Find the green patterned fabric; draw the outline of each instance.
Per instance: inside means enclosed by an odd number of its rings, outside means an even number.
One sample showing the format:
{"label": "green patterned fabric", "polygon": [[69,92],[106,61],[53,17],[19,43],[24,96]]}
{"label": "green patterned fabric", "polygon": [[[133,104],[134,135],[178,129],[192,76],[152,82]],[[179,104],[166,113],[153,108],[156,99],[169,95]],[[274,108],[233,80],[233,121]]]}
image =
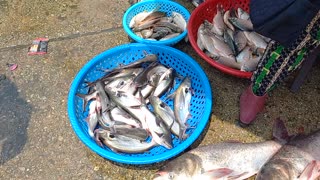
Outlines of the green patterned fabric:
{"label": "green patterned fabric", "polygon": [[320,43],[320,13],[318,13],[303,32],[302,31],[300,35],[293,45],[287,48],[276,42],[272,41],[268,46],[263,57],[260,61],[255,72],[254,73],[252,79],[253,92],[258,96],[262,96],[272,90],[278,84],[291,74],[294,71],[299,68],[302,63],[310,52],[316,48]]}

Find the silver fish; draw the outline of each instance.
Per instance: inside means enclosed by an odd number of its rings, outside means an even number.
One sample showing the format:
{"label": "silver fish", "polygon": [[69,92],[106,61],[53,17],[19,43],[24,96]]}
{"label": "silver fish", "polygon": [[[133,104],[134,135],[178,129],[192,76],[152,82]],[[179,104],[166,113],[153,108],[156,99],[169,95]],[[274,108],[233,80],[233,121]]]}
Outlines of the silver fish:
{"label": "silver fish", "polygon": [[145,151],[148,150],[156,145],[156,144],[154,141],[146,142],[128,137],[121,135],[113,134],[107,131],[105,134],[105,132],[101,133],[99,131],[96,138],[100,140],[107,146],[112,150],[116,152],[135,153],[140,153]]}
{"label": "silver fish", "polygon": [[256,180],[281,180],[288,179],[292,180],[305,179],[317,179],[317,177],[320,177],[320,130],[318,130],[306,136],[300,135],[297,136],[292,139],[285,145],[262,167],[257,175]]}
{"label": "silver fish", "polygon": [[246,46],[247,42],[247,39],[243,31],[240,31],[236,32],[236,33],[234,37],[234,41],[237,48],[238,53],[239,52],[243,50]]}
{"label": "silver fish", "polygon": [[201,29],[203,31],[209,31],[215,34],[217,34],[217,32],[215,32],[215,29],[214,24],[210,23],[208,20],[204,20],[203,25],[204,26],[200,26],[199,29]]}
{"label": "silver fish", "polygon": [[88,133],[93,139],[94,137],[94,130],[96,127],[98,123],[98,120],[96,110],[97,101],[92,101],[89,106],[89,114],[87,118],[86,117],[86,121],[88,126]]}
{"label": "silver fish", "polygon": [[170,163],[161,171],[158,173],[164,178],[156,178],[157,180],[164,179],[195,179],[199,178],[206,179],[217,179],[221,178],[228,179],[245,179],[256,174],[263,164],[274,154],[281,148],[281,144],[274,141],[265,141],[267,142],[255,143],[220,143],[199,147],[179,157]]}
{"label": "silver fish", "polygon": [[148,15],[152,13],[152,11],[148,12],[146,11],[142,11],[144,12],[141,12],[136,15],[131,19],[129,23],[129,27],[132,28],[137,24],[147,17]]}
{"label": "silver fish", "polygon": [[[150,77],[150,74],[154,74],[149,71],[154,72],[163,67],[161,64],[160,66],[158,62],[154,62],[152,63],[144,69],[144,71],[139,74],[139,75],[134,78],[134,83],[138,86],[136,87],[141,87],[146,85],[147,84]],[[149,77],[148,75],[149,73]]]}
{"label": "silver fish", "polygon": [[172,13],[173,21],[176,25],[177,23],[178,28],[179,26],[181,30],[182,28],[182,31],[186,30],[187,24],[186,20],[184,18],[181,13],[175,12],[173,11]]}
{"label": "silver fish", "polygon": [[213,42],[214,47],[218,50],[219,54],[219,55],[229,57],[227,56],[233,57],[234,55],[233,51],[232,50],[224,40],[220,40],[220,39],[213,35],[208,34],[209,38],[211,38]]}
{"label": "silver fish", "polygon": [[140,90],[142,96],[144,97],[142,98],[146,98],[144,99],[148,98],[149,94],[150,96],[153,91],[154,91],[155,87],[155,86],[148,84],[141,88],[141,92]]}
{"label": "silver fish", "polygon": [[109,112],[105,112],[103,113],[97,113],[98,124],[104,129],[107,129],[117,124],[116,123],[116,122],[111,119],[110,114]]}
{"label": "silver fish", "polygon": [[249,20],[250,18],[250,16],[247,12],[240,8],[237,9],[237,14],[238,18],[246,20]]}
{"label": "silver fish", "polygon": [[179,33],[183,32],[183,29],[182,29],[174,23],[164,22],[158,22],[154,24],[156,25],[154,26],[163,27],[167,27],[171,29],[173,31]]}
{"label": "silver fish", "polygon": [[254,56],[256,57],[251,57],[251,59],[249,59],[243,62],[241,67],[240,70],[243,71],[251,72],[255,71],[259,62],[261,58],[261,56]]}
{"label": "silver fish", "polygon": [[174,97],[174,114],[176,119],[180,126],[179,137],[179,139],[183,139],[184,135],[185,137],[185,132],[187,128],[187,120],[191,117],[190,110],[190,106],[192,95],[191,79],[187,77],[186,77],[179,86],[177,90],[171,95],[169,95],[169,98]]}
{"label": "silver fish", "polygon": [[[105,88],[114,88],[118,90],[123,90],[129,83],[130,85],[132,81],[133,83],[133,79],[137,76],[130,75],[132,76],[126,76],[112,79],[112,80],[106,82]],[[131,87],[134,88],[136,87]]]}
{"label": "silver fish", "polygon": [[161,100],[161,99],[155,96],[152,96],[148,99],[150,99],[150,102],[153,107],[155,112],[163,121],[169,128],[174,135],[179,136],[180,128],[180,126],[178,122],[176,121],[173,110],[171,109],[169,105],[162,101]]}
{"label": "silver fish", "polygon": [[141,24],[137,26],[132,29],[134,32],[138,32],[144,30],[144,29],[148,29],[153,27],[155,23],[156,23],[161,19],[153,19],[148,21],[147,21],[142,24]]}
{"label": "silver fish", "polygon": [[214,34],[207,31],[204,31],[200,32],[200,37],[203,44],[206,49],[212,54],[219,56],[219,55],[226,56],[234,56],[232,51],[230,47],[223,41],[225,40],[221,40],[216,36]]}
{"label": "silver fish", "polygon": [[[231,49],[234,55],[237,54],[237,50],[235,44],[233,40],[233,35],[232,33],[227,31],[227,30],[225,30],[224,35],[224,39],[225,41]],[[231,31],[232,30],[228,29],[229,30]]]}
{"label": "silver fish", "polygon": [[236,60],[237,62],[242,64],[243,62],[248,61],[252,59],[252,52],[250,47],[249,46],[245,47],[236,57]]}
{"label": "silver fish", "polygon": [[168,71],[168,68],[162,65],[157,65],[156,67],[151,70],[147,73],[148,84],[153,86],[156,87],[159,82],[160,79],[163,74],[167,71]]}
{"label": "silver fish", "polygon": [[167,31],[158,31],[154,33],[150,36],[150,38],[157,39],[157,40],[161,39],[166,36],[169,32]]}
{"label": "silver fish", "polygon": [[173,22],[173,17],[163,17],[161,18],[160,18],[159,22],[169,22],[169,23]]}
{"label": "silver fish", "polygon": [[126,65],[121,65],[118,67],[112,70],[122,69],[131,68],[135,68],[140,66],[140,68],[142,64],[146,63],[153,62],[157,61],[158,57],[157,55],[153,54],[147,54],[145,57],[130,63]]}
{"label": "silver fish", "polygon": [[211,53],[209,54],[212,54],[218,56],[219,56],[219,52],[215,47],[213,41],[212,37],[211,39],[210,36],[204,33],[200,32],[199,37],[198,37],[202,43],[205,49]]}
{"label": "silver fish", "polygon": [[253,25],[251,21],[249,20],[242,19],[234,17],[230,17],[229,20],[232,24],[241,30],[246,31],[252,31],[253,29]]}
{"label": "silver fish", "polygon": [[100,103],[101,101],[102,112],[104,112],[108,110],[110,110],[110,106],[111,106],[110,100],[106,93],[104,89],[104,86],[101,81],[98,81],[95,86],[98,93],[99,99]]}
{"label": "silver fish", "polygon": [[140,21],[141,22],[136,23],[136,25],[141,26],[139,25],[148,24],[149,22],[153,22],[153,20],[158,20],[159,22],[160,18],[167,16],[166,15],[166,13],[164,12],[158,11],[154,11],[152,12],[145,17],[145,18]]}
{"label": "silver fish", "polygon": [[236,62],[236,61],[235,57],[231,57],[219,56],[213,56],[211,57],[217,61],[217,62],[229,67],[239,69],[241,68],[241,64]]}
{"label": "silver fish", "polygon": [[162,31],[167,33],[168,34],[172,33],[172,30],[170,28],[166,27],[159,26],[155,26],[153,29],[153,30],[155,33],[160,31],[161,32]]}
{"label": "silver fish", "polygon": [[121,122],[129,125],[135,127],[141,127],[140,123],[126,112],[120,108],[116,107],[114,108],[110,111],[110,115],[113,121]]}
{"label": "silver fish", "polygon": [[223,10],[221,5],[217,5],[217,12],[213,19],[213,23],[215,31],[218,35],[223,36],[224,31],[226,27],[226,26],[223,19]]}
{"label": "silver fish", "polygon": [[169,68],[161,75],[159,80],[156,86],[156,87],[152,93],[153,96],[161,97],[160,96],[164,94],[163,93],[167,92],[170,87],[172,87],[173,83],[173,69],[171,68]]}
{"label": "silver fish", "polygon": [[230,10],[227,10],[224,14],[223,18],[224,22],[228,28],[229,28],[233,31],[235,31],[235,29],[233,25],[231,24],[229,20],[230,16]]}
{"label": "silver fish", "polygon": [[141,106],[140,108],[128,108],[127,111],[142,122],[142,127],[149,130],[150,133],[153,139],[156,143],[165,147],[170,150],[173,146],[172,145],[172,141],[171,134],[167,126],[158,118],[145,106]]}
{"label": "silver fish", "polygon": [[205,47],[202,41],[201,40],[200,35],[201,37],[201,29],[204,29],[204,24],[201,24],[199,28],[198,27],[197,36],[197,44],[200,49],[203,50],[205,49]]}
{"label": "silver fish", "polygon": [[255,32],[252,32],[244,31],[244,33],[249,42],[249,44],[250,44],[257,48],[266,49],[267,45],[266,41],[264,41],[264,40],[260,35]]}
{"label": "silver fish", "polygon": [[147,38],[151,37],[153,33],[153,29],[145,29],[141,31],[141,33],[143,38]]}
{"label": "silver fish", "polygon": [[114,89],[110,88],[105,88],[105,89],[107,93],[113,101],[114,102],[118,105],[120,105],[121,108],[125,109],[127,107],[138,107],[142,105],[141,99],[140,99],[136,97],[132,94],[121,91],[118,91]]}
{"label": "silver fish", "polygon": [[[103,70],[108,73],[107,74],[98,80],[100,80],[104,82],[109,82],[115,79],[119,78],[123,78],[129,76],[136,76],[143,71],[143,68],[139,67],[137,68],[127,68],[121,69],[107,70]],[[96,83],[98,81],[97,79]],[[121,64],[120,66],[122,66]]]}
{"label": "silver fish", "polygon": [[110,111],[109,111],[111,108],[106,111],[101,111],[102,107],[101,103],[100,98],[97,98],[96,108],[98,121],[99,123],[100,124],[105,127],[108,126],[113,126],[115,122],[111,119],[110,115]]}
{"label": "silver fish", "polygon": [[180,35],[180,33],[173,33],[169,34],[159,40],[166,40],[176,37]]}
{"label": "silver fish", "polygon": [[149,136],[148,132],[145,129],[141,128],[134,128],[132,127],[119,124],[118,126],[118,124],[111,127],[103,128],[104,129],[98,128],[100,129],[95,130],[95,135],[97,135],[97,132],[102,133],[109,133],[117,135],[125,136],[130,138],[142,141],[148,140],[147,139]]}
{"label": "silver fish", "polygon": [[168,164],[161,168],[154,179],[156,180],[192,179],[245,179],[256,174],[263,164],[269,160],[282,146],[281,142],[269,140],[270,141],[252,143],[222,142],[198,147],[184,154],[169,162]]}

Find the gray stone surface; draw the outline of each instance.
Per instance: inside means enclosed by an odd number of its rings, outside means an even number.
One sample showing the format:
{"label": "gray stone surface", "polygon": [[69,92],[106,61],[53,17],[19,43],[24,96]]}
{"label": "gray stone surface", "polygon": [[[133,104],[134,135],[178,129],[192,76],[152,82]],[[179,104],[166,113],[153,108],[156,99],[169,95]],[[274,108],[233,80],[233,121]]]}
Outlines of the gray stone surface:
{"label": "gray stone surface", "polygon": [[[0,73],[6,76],[6,80],[0,80],[0,179],[151,179],[154,173],[162,163],[151,166],[131,166],[116,164],[102,158],[90,150],[77,138],[70,125],[67,113],[67,98],[70,85],[76,74],[86,62],[96,55],[112,47],[129,42],[126,34],[122,28],[121,22],[124,11],[130,6],[126,0],[110,1],[98,0],[94,1],[84,0],[53,0],[49,1],[39,0],[0,0]],[[214,97],[214,102],[209,126],[201,144],[208,144],[228,140],[234,140],[246,142],[262,141],[271,138],[272,120],[278,117],[282,117],[288,126],[290,133],[297,133],[302,127],[306,133],[320,128],[319,96],[320,90],[319,82],[320,74],[319,64],[314,66],[302,88],[296,93],[291,93],[289,89],[293,76],[272,92],[266,106],[265,112],[259,115],[253,125],[245,129],[237,126],[237,122],[239,111],[239,97],[241,93],[250,82],[246,79],[239,79],[222,73],[210,66],[195,53],[190,44],[182,42],[174,46],[187,53],[192,57],[202,66],[209,78]],[[27,50],[32,40],[38,37],[46,37],[50,39],[47,55],[27,56]],[[10,73],[5,63],[18,63],[18,69]],[[186,1],[180,0],[179,2],[192,11],[192,5]]]}

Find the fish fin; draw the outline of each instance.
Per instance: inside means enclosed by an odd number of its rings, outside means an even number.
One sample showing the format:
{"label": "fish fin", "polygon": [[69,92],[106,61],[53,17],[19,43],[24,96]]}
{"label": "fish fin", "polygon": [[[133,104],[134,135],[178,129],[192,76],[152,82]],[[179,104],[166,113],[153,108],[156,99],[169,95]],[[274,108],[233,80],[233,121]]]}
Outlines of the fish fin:
{"label": "fish fin", "polygon": [[88,103],[88,101],[86,97],[88,96],[86,94],[82,94],[78,93],[75,95],[79,97],[83,100],[83,104],[82,109],[84,113],[86,107]]}
{"label": "fish fin", "polygon": [[187,119],[193,118],[191,117],[193,116],[189,113],[188,112]]}
{"label": "fish fin", "polygon": [[184,140],[185,134],[187,127],[188,126],[183,126],[183,128],[180,124],[179,137],[179,139],[182,140]]}
{"label": "fish fin", "polygon": [[174,99],[174,98],[176,94],[174,91],[172,94],[168,94],[164,101],[168,100],[169,99]]}
{"label": "fish fin", "polygon": [[177,73],[176,74],[176,78],[180,79],[181,80],[185,79],[183,78],[185,77]]}
{"label": "fish fin", "polygon": [[85,81],[84,80],[85,88],[90,87],[92,87],[94,84],[94,82],[91,82]]}
{"label": "fish fin", "polygon": [[286,127],[283,121],[283,120],[279,119],[281,118],[279,116],[278,118],[274,120],[273,127],[273,137],[279,141],[280,143],[284,143],[283,144],[288,142],[289,138],[290,138]]}
{"label": "fish fin", "polygon": [[216,169],[213,169],[205,172],[201,175],[209,177],[213,179],[218,179],[224,177],[226,177],[233,172],[234,172],[234,171],[228,168],[220,168]]}
{"label": "fish fin", "polygon": [[320,177],[320,161],[313,160],[313,161],[309,163],[298,178],[298,180],[314,180],[318,178],[316,177]]}
{"label": "fish fin", "polygon": [[93,134],[94,132],[94,139],[97,144],[101,147],[103,147],[103,143],[101,142],[100,137],[98,133],[99,130],[100,132],[100,129],[95,129],[97,130],[94,130]]}
{"label": "fish fin", "polygon": [[229,176],[226,178],[229,180],[238,180],[247,179],[247,178],[252,176],[255,174],[248,174],[248,172],[243,172],[243,173],[235,175]]}

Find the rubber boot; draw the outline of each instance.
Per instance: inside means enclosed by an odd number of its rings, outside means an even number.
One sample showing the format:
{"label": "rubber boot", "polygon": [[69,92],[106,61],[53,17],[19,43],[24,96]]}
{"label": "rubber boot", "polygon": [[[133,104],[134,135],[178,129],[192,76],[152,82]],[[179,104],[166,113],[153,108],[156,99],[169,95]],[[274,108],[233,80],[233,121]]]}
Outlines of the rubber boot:
{"label": "rubber boot", "polygon": [[252,121],[254,121],[258,113],[262,111],[264,109],[266,100],[267,98],[267,94],[266,94],[263,96],[258,96],[253,93],[252,89],[252,85],[251,85],[241,94],[240,101],[240,117],[239,122],[242,127],[248,126]]}

